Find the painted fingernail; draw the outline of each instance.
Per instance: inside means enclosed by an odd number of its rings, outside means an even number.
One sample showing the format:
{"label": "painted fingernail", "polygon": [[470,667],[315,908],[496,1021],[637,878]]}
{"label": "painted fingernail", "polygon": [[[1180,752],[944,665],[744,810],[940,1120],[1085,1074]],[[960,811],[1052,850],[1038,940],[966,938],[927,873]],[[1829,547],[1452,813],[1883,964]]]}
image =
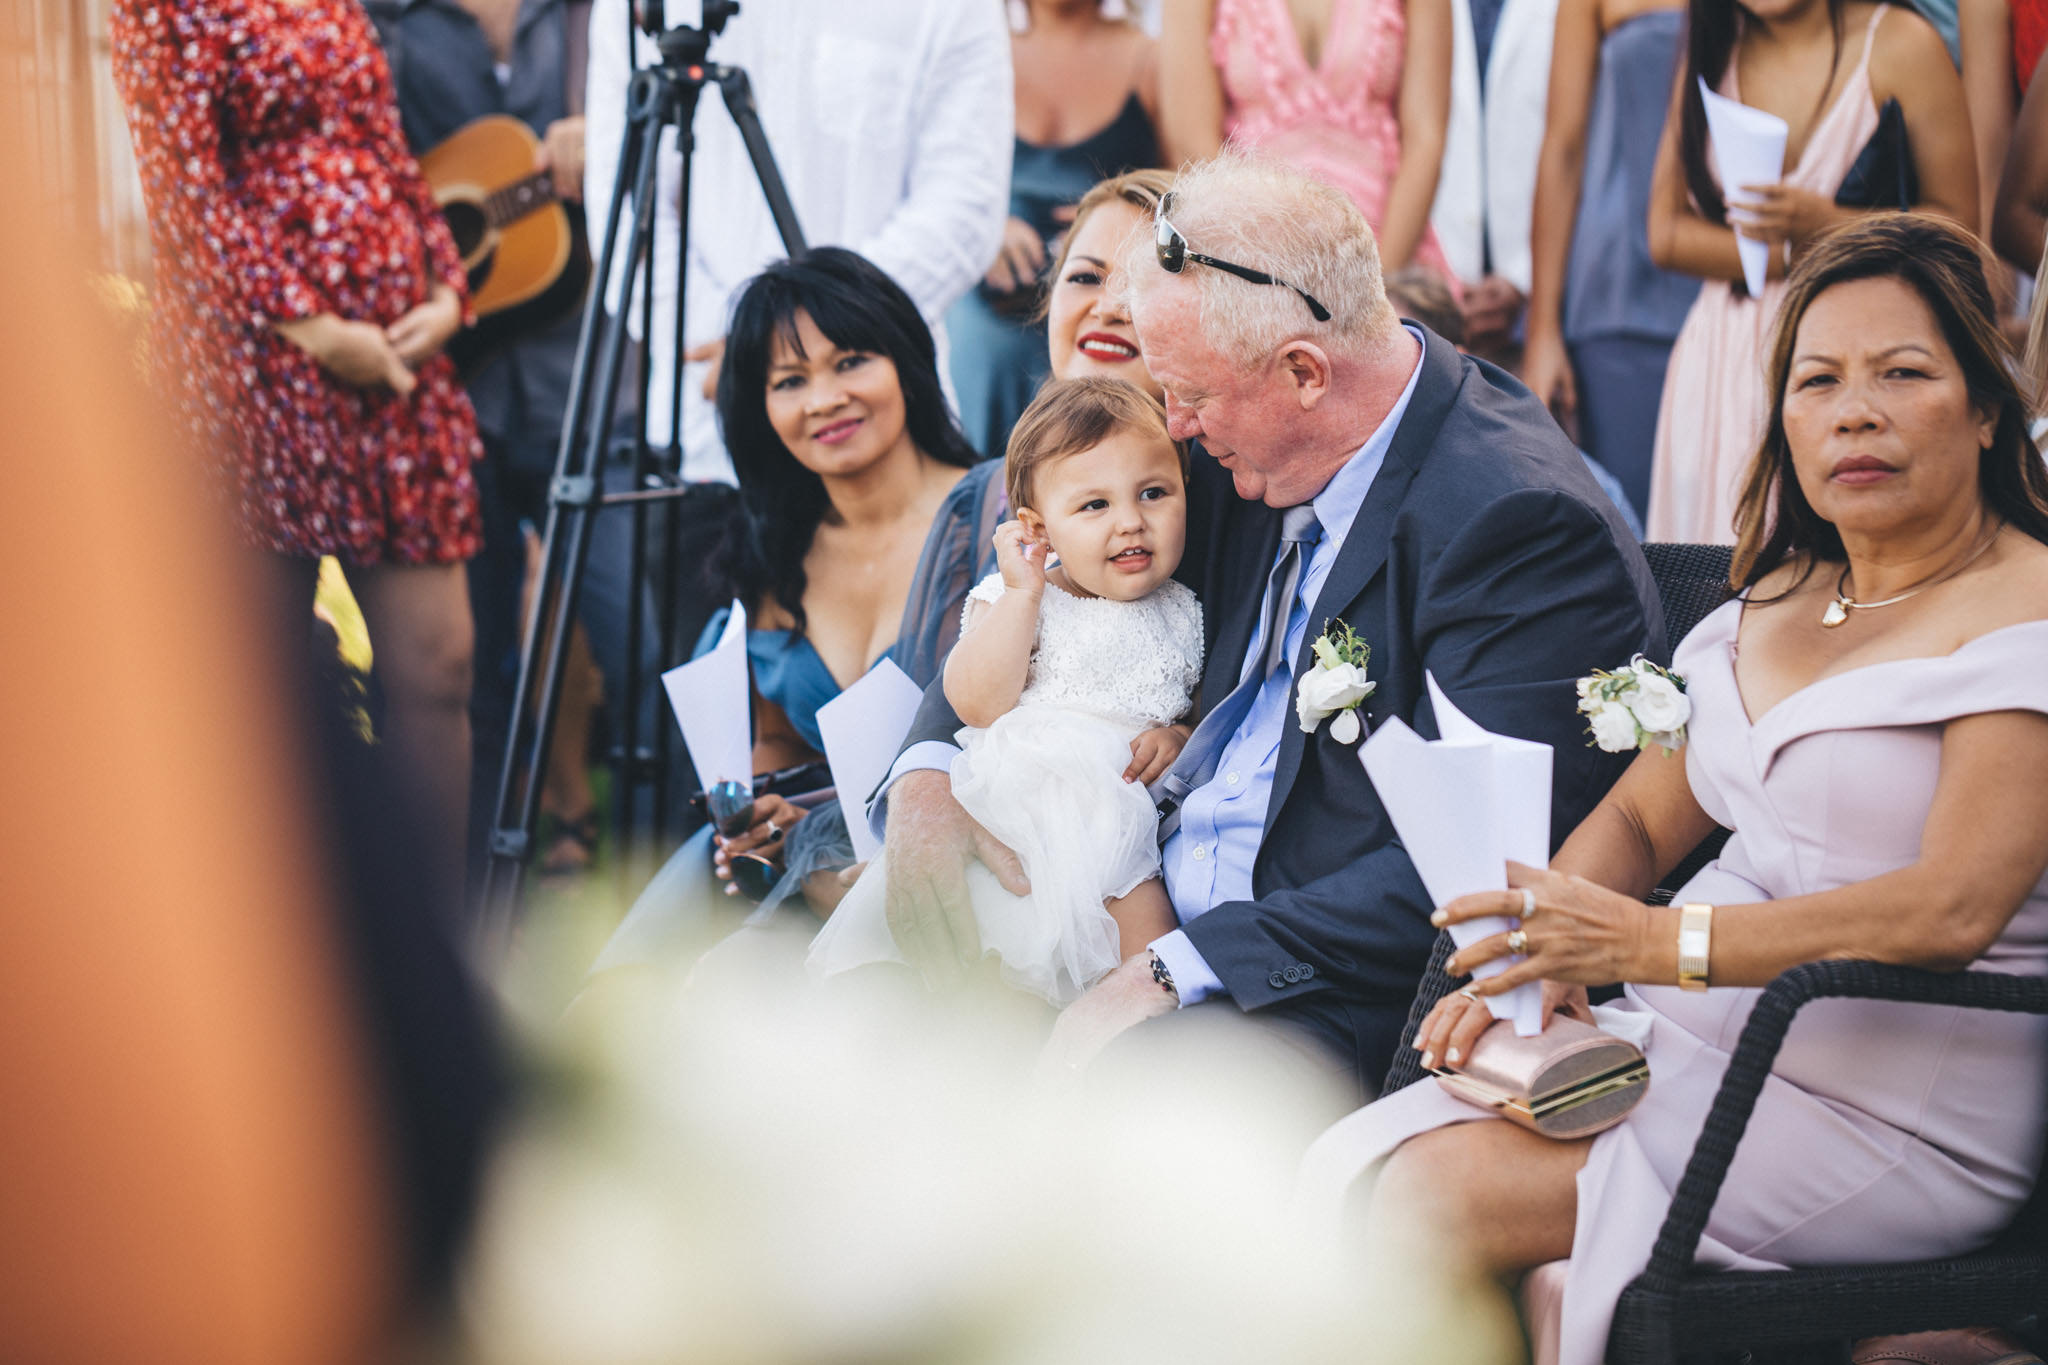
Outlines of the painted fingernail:
{"label": "painted fingernail", "polygon": [[1461,1059],[1461,1054],[1459,1050],[1455,1048],[1450,1048],[1446,1054],[1446,1062],[1449,1064],[1457,1064]]}
{"label": "painted fingernail", "polygon": [[1434,1053],[1431,1051],[1424,1051],[1421,1061],[1421,1065],[1425,1070],[1432,1069],[1435,1063]]}
{"label": "painted fingernail", "polygon": [[1437,910],[1430,915],[1430,923],[1435,927],[1443,927],[1448,920],[1443,910]]}

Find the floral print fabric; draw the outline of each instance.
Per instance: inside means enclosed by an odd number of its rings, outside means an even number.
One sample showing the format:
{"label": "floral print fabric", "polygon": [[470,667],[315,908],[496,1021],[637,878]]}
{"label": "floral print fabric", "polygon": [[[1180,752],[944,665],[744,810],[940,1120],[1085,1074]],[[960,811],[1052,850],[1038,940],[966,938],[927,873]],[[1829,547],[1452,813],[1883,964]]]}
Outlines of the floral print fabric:
{"label": "floral print fabric", "polygon": [[425,300],[438,280],[466,295],[466,277],[444,222],[400,132],[389,71],[367,17],[353,0],[116,0],[111,24],[116,85],[126,105],[149,211],[156,267],[156,356],[182,430],[216,464],[245,536],[257,546],[295,557],[335,554],[354,564],[450,562],[473,555],[481,539],[472,464],[482,453],[471,407],[446,356],[428,361],[411,396],[345,386],[270,325],[323,312],[384,326]]}

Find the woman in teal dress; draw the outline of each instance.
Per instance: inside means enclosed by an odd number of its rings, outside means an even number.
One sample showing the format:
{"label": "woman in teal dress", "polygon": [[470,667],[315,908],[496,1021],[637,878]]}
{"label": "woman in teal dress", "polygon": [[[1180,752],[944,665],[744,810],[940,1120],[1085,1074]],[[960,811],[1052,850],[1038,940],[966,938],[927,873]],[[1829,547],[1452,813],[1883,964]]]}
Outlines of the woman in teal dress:
{"label": "woman in teal dress", "polygon": [[966,433],[978,449],[992,457],[1001,456],[1015,421],[1048,374],[1047,334],[1039,310],[1042,275],[1076,202],[1097,182],[1136,169],[1154,167],[1162,160],[1155,131],[1157,74],[1155,43],[1132,23],[1103,17],[1098,8],[1042,3],[1029,4],[1025,24],[1013,37],[1017,133],[1013,153],[1010,207],[1002,252],[983,281],[947,314],[951,375]]}
{"label": "woman in teal dress", "polygon": [[[721,558],[733,598],[746,605],[757,775],[817,762],[823,752],[816,711],[886,657],[923,684],[936,675],[941,635],[922,624],[929,615],[957,617],[976,564],[932,564],[926,538],[943,509],[974,504],[973,490],[994,487],[986,477],[964,478],[978,459],[945,406],[931,334],[904,290],[866,259],[842,248],[823,247],[772,266],[747,284],[735,304],[717,396],[717,415],[738,476],[739,508]],[[766,905],[792,899],[826,915],[840,894],[836,873],[854,859],[836,800],[806,807],[777,794],[756,797],[753,827],[728,841],[702,829],[656,874],[599,960],[598,968],[642,960],[693,927],[709,927],[712,908],[733,889],[726,860],[744,851],[769,857],[787,870]],[[722,611],[699,642],[700,651],[717,641],[726,622]]]}

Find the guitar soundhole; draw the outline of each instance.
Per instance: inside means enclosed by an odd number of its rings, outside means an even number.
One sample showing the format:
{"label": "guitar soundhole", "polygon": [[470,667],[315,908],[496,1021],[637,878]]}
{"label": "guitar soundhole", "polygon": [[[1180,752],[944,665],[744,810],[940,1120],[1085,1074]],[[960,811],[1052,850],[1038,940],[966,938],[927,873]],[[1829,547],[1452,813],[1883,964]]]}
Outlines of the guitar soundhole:
{"label": "guitar soundhole", "polygon": [[488,231],[488,220],[482,205],[456,199],[441,205],[443,213],[454,239],[458,254],[467,261],[483,243]]}

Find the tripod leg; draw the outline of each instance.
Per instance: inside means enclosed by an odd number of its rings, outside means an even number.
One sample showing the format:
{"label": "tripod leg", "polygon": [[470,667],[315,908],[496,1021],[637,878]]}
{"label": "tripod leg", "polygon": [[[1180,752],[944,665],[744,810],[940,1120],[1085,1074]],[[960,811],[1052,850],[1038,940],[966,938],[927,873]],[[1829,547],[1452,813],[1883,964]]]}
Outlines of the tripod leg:
{"label": "tripod leg", "polygon": [[760,183],[787,253],[793,258],[806,250],[806,243],[793,205],[760,121],[749,78],[743,68],[722,66],[712,70],[711,75],[719,83],[726,106],[741,135],[757,178]]}
{"label": "tripod leg", "polygon": [[[513,731],[501,773],[482,907],[486,951],[504,946],[523,885],[525,863],[534,828],[582,569],[587,555],[591,521],[601,503],[596,474],[617,400],[617,384],[626,341],[632,268],[649,249],[654,218],[655,147],[673,99],[661,74],[644,72],[635,79],[634,105],[627,127],[594,289],[585,313],[543,541],[542,577],[534,593],[514,696]],[[634,213],[628,248],[627,295],[614,315],[602,314],[629,177],[633,185]],[[525,733],[527,703],[538,680],[538,699],[530,736]],[[602,345],[594,345],[602,316]],[[520,783],[522,747],[526,782]]]}

